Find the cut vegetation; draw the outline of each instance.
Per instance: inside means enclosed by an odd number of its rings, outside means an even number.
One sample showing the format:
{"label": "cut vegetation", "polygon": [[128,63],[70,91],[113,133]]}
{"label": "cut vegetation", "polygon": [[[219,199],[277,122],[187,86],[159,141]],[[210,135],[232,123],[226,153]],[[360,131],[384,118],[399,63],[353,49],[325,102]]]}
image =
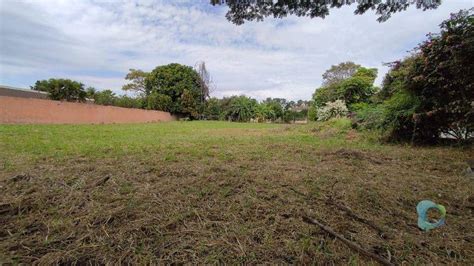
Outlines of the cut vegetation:
{"label": "cut vegetation", "polygon": [[[317,226],[307,222],[309,218],[320,222],[350,242],[394,264],[417,264],[474,263],[474,181],[464,174],[468,160],[474,156],[473,149],[438,147],[427,148],[395,145],[383,145],[371,140],[372,135],[352,130],[347,119],[304,125],[250,124],[219,122],[177,122],[135,125],[0,125],[0,263],[94,263],[253,263],[375,263],[371,258],[346,245],[338,238]],[[447,207],[447,226],[423,233],[417,227],[416,203],[427,198]]]}

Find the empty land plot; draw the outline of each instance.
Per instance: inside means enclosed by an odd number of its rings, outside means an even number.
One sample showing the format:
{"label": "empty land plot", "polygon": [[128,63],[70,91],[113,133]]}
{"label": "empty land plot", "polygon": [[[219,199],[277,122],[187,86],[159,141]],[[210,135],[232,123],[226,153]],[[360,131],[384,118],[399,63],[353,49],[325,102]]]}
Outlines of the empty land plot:
{"label": "empty land plot", "polygon": [[[474,156],[471,149],[441,147],[429,148],[379,144],[364,133],[353,131],[345,119],[324,124],[295,125],[249,124],[218,122],[177,122],[131,125],[0,125],[0,262],[45,263],[162,263],[179,262],[208,263],[218,262],[237,263],[327,263],[370,262],[365,258],[320,229],[301,220],[304,215],[314,218],[373,253],[388,258],[394,263],[474,263],[474,181],[465,176],[466,161]],[[425,198],[447,206],[447,225],[429,232],[421,232],[416,225],[416,204]],[[377,228],[356,219],[339,206],[347,206],[355,214],[373,223]]]}

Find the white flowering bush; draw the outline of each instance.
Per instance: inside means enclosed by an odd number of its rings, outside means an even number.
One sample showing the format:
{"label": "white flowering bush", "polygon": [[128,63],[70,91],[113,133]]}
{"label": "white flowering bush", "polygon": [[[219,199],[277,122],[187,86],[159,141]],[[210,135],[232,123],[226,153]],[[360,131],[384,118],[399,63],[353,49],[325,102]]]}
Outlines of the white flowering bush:
{"label": "white flowering bush", "polygon": [[318,108],[317,113],[318,122],[319,121],[326,121],[332,118],[338,118],[345,117],[348,113],[348,109],[344,101],[342,100],[336,100],[333,102],[327,102],[325,106]]}

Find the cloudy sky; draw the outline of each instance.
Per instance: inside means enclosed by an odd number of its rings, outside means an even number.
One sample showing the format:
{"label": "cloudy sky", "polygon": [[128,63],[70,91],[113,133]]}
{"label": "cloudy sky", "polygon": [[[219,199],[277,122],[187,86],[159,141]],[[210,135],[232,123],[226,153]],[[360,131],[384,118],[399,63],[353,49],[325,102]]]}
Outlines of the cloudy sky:
{"label": "cloudy sky", "polygon": [[226,7],[211,7],[208,0],[171,1],[131,1],[67,0],[62,1],[36,0],[32,1],[10,0],[0,0],[0,84],[27,88],[37,80],[55,77],[74,79],[99,89],[111,89],[120,94],[128,68],[135,68],[150,71],[156,66],[175,62],[192,66],[199,61],[205,61],[215,83],[213,95],[219,97],[236,94],[244,94],[261,99],[268,97],[283,97],[294,100],[310,98],[315,88],[321,84],[321,75],[331,65],[350,60],[363,65],[379,68],[379,77],[376,82],[380,83],[387,68],[382,64],[402,58],[424,38],[427,32],[437,32],[439,23],[453,12],[474,6],[474,0],[445,0],[438,9],[423,12],[412,7],[408,11],[396,14],[388,22],[378,23],[374,14],[369,11],[363,15],[353,15],[354,6],[331,10],[331,14],[324,19],[297,18],[273,19],[236,26],[225,19]]}

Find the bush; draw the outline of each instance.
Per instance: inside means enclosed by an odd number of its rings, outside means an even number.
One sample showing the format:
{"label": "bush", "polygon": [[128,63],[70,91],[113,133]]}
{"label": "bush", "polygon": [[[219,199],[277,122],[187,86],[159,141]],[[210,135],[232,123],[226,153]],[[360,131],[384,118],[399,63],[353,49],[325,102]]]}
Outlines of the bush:
{"label": "bush", "polygon": [[392,140],[407,140],[420,143],[433,143],[438,141],[443,133],[459,140],[468,140],[474,131],[474,113],[472,104],[474,100],[474,20],[473,9],[450,15],[451,18],[441,23],[441,34],[429,34],[428,39],[420,44],[415,55],[393,66],[384,84],[383,92],[385,96],[394,95],[384,103],[386,110],[386,116],[384,124],[390,131]]}
{"label": "bush", "polygon": [[317,119],[317,107],[313,104],[315,103],[311,103],[311,104],[308,110],[308,120],[311,121],[316,121]]}
{"label": "bush", "polygon": [[348,110],[346,105],[344,101],[340,100],[335,100],[337,101],[325,103],[327,104],[326,105],[318,109],[317,110],[317,120],[320,121],[326,121],[332,118],[339,118],[344,117],[348,114]]}
{"label": "bush", "polygon": [[81,83],[67,79],[50,79],[46,80],[36,81],[35,85],[31,87],[32,90],[43,91],[48,93],[49,98],[53,100],[57,100],[76,101],[81,102],[85,101],[87,94],[82,83]]}
{"label": "bush", "polygon": [[413,119],[413,117],[420,103],[418,98],[406,91],[399,91],[392,96],[389,100],[385,101],[382,107],[384,111],[384,117],[381,126],[388,135],[390,139],[394,141],[409,140],[413,140],[416,132],[414,131],[415,125]]}
{"label": "bush", "polygon": [[117,98],[114,92],[110,90],[104,90],[102,91],[98,91],[93,95],[94,101],[96,104],[103,105],[115,105],[115,102]]}
{"label": "bush", "polygon": [[135,98],[124,95],[116,98],[115,103],[116,106],[127,108],[144,108],[144,101],[142,97],[139,97]]}
{"label": "bush", "polygon": [[283,120],[284,122],[289,123],[297,121],[305,120],[308,114],[308,110],[297,111],[287,110],[286,110],[283,115]]}
{"label": "bush", "polygon": [[324,129],[334,129],[341,133],[345,133],[352,129],[351,124],[353,123],[347,118],[334,118],[336,119],[331,119],[322,123],[320,127]]}
{"label": "bush", "polygon": [[205,104],[204,115],[205,119],[212,120],[219,120],[222,112],[221,103],[220,105],[220,100],[216,98],[211,98],[207,100]]}
{"label": "bush", "polygon": [[346,118],[334,118],[327,121],[322,121],[318,122],[310,123],[305,128],[309,129],[312,133],[316,134],[317,137],[322,139],[333,138],[339,139],[341,138],[345,138],[346,134],[353,128],[351,127],[352,123],[350,119]]}
{"label": "bush", "polygon": [[351,106],[355,113],[354,121],[357,126],[366,129],[380,129],[384,120],[385,116],[385,111],[382,105],[371,104],[365,103],[358,103]]}

